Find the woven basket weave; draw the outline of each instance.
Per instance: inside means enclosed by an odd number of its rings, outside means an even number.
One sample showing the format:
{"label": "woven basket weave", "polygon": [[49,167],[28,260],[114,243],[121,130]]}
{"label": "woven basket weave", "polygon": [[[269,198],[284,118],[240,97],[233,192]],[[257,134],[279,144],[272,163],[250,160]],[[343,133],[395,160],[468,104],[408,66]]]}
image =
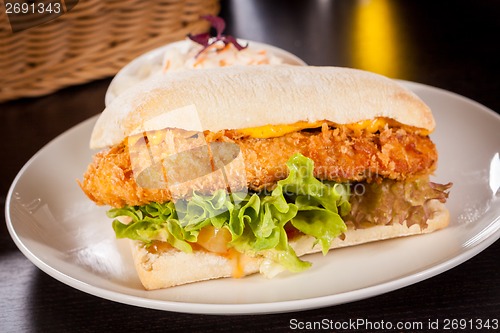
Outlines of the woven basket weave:
{"label": "woven basket weave", "polygon": [[209,30],[209,23],[199,17],[208,14],[216,15],[219,10],[219,0],[80,0],[78,4],[69,12],[52,21],[30,29],[13,33],[3,7],[0,13],[0,102],[21,97],[40,96],[57,90],[63,87],[114,75],[122,67],[140,54],[151,49],[173,41],[182,39],[189,33],[197,33]]}

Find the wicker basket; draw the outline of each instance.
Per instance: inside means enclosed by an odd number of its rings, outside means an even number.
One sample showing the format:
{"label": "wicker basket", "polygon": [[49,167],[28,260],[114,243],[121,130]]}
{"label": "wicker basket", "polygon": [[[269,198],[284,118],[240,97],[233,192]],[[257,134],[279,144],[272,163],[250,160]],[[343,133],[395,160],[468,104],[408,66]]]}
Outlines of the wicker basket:
{"label": "wicker basket", "polygon": [[200,15],[210,14],[215,15],[219,12],[219,0],[80,0],[78,4],[69,12],[52,21],[30,29],[13,33],[3,7],[0,13],[0,102],[21,97],[44,95],[66,86],[77,84],[113,75],[123,66],[141,53],[173,41],[182,39],[189,33],[198,33],[210,29],[207,21],[200,19]]}

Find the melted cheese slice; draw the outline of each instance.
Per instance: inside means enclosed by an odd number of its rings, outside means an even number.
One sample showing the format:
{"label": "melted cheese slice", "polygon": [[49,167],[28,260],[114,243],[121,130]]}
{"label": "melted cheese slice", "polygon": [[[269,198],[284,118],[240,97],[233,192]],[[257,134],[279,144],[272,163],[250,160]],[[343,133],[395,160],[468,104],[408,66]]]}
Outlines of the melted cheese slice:
{"label": "melted cheese slice", "polygon": [[[243,136],[260,139],[264,139],[278,137],[291,133],[300,131],[306,129],[311,129],[320,128],[325,123],[333,127],[343,126],[357,133],[359,133],[364,130],[370,133],[374,133],[382,130],[388,127],[410,127],[408,126],[402,125],[393,120],[385,118],[377,118],[349,124],[344,124],[340,125],[329,121],[320,121],[312,122],[302,121],[291,124],[275,125],[267,125],[235,130],[235,132]],[[159,144],[165,137],[165,131],[150,131],[150,132],[134,135],[129,137],[126,143],[130,146],[134,144],[145,136],[147,136],[150,143],[154,145]],[[430,135],[428,130],[417,128],[412,128],[412,131],[423,136]]]}
{"label": "melted cheese slice", "polygon": [[388,123],[387,119],[381,118],[376,118],[372,120],[367,120],[351,124],[343,125],[350,129],[354,131],[360,131],[365,130],[370,133],[374,133],[385,128]]}
{"label": "melted cheese slice", "polygon": [[[321,127],[323,123],[335,126],[335,124],[327,121],[309,122],[302,121],[293,124],[279,125],[268,125],[250,128],[241,129],[237,130],[237,133],[254,138],[260,138],[262,139],[282,136],[289,133],[300,131],[306,129],[312,129]],[[377,119],[363,121],[351,124],[343,125],[354,131],[360,131],[365,130],[371,133],[374,133],[384,128],[389,122],[383,118],[375,118]]]}
{"label": "melted cheese slice", "polygon": [[[238,129],[237,132],[242,135],[261,139],[277,137],[290,133],[300,131],[306,129],[312,129],[321,127],[325,123],[334,127],[344,126],[358,133],[364,130],[370,133],[374,133],[382,130],[389,126],[395,126],[402,127],[402,125],[389,119],[383,118],[377,118],[349,124],[340,125],[327,121],[307,122],[303,121],[292,124],[280,125],[268,125],[250,128]],[[418,129],[414,128],[415,132],[421,135],[427,135],[430,133],[423,129]]]}
{"label": "melted cheese slice", "polygon": [[236,130],[238,133],[245,136],[249,136],[253,138],[259,138],[263,139],[268,138],[279,137],[289,133],[296,132],[304,129],[308,129],[321,127],[323,122],[315,122],[311,123],[303,121],[292,124],[280,125],[266,125],[257,127],[241,129]]}

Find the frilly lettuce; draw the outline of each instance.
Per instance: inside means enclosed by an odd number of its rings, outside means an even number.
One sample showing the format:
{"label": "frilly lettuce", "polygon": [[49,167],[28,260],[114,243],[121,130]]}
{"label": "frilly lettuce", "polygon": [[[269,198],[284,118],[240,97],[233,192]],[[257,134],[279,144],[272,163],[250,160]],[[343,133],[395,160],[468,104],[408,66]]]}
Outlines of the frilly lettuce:
{"label": "frilly lettuce", "polygon": [[156,240],[163,241],[184,252],[193,252],[191,243],[196,243],[199,232],[203,227],[211,225],[218,229],[227,228],[231,235],[229,246],[242,253],[252,256],[263,256],[267,261],[293,272],[301,271],[308,268],[310,264],[299,259],[288,242],[288,236],[284,226],[289,224],[304,234],[313,236],[326,255],[332,240],[347,229],[342,217],[350,212],[349,195],[349,185],[319,181],[313,176],[314,162],[300,154],[295,154],[287,163],[289,174],[286,179],[279,181],[272,192],[264,193],[228,193],[222,189],[211,195],[201,195],[194,193],[192,198],[175,202],[153,203],[143,206],[128,206],[107,211],[110,218],[127,216],[131,222],[127,224],[121,223],[117,218],[112,222],[117,238],[127,238],[148,243]]}

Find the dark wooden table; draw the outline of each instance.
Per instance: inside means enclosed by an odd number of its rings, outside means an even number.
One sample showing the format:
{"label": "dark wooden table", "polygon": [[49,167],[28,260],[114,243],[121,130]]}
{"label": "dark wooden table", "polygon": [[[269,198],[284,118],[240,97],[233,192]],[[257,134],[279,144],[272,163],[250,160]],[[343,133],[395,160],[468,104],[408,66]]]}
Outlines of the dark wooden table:
{"label": "dark wooden table", "polygon": [[[331,65],[357,67],[401,79],[419,82],[453,91],[475,100],[498,112],[500,108],[500,93],[498,36],[500,31],[500,3],[496,1],[346,1],[235,0],[222,2],[222,15],[228,22],[227,32],[239,37],[269,43],[288,50],[312,65]],[[4,219],[0,224],[0,332],[94,332],[114,329],[124,331],[225,331],[229,332],[291,330],[291,319],[307,322],[327,320],[344,321],[363,319],[373,322],[423,322],[450,319],[500,319],[500,241],[495,243],[474,258],[442,274],[424,281],[377,297],[342,305],[294,313],[242,316],[218,316],[183,314],[140,308],[108,301],[71,288],[46,275],[24,257],[9,237]],[[0,140],[2,147],[0,188],[3,207],[8,189],[16,174],[26,161],[45,144],[74,125],[100,112],[104,105],[104,95],[110,78],[70,88],[44,97],[18,100],[0,104]]]}

